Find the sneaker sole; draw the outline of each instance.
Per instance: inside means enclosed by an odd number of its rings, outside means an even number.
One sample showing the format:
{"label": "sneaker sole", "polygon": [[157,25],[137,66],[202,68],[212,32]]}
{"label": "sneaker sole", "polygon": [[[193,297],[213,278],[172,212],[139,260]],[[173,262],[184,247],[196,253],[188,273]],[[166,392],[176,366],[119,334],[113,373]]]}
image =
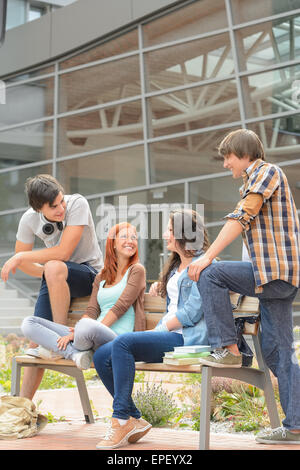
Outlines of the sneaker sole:
{"label": "sneaker sole", "polygon": [[210,361],[203,359],[201,359],[200,364],[207,365],[212,367],[221,368],[241,368],[242,366],[242,364],[230,364],[218,363]]}
{"label": "sneaker sole", "polygon": [[96,449],[103,450],[110,449],[114,449],[122,446],[128,444],[129,437],[134,433],[135,429],[134,429],[124,437],[121,441],[116,444],[109,446],[102,446],[96,445]]}
{"label": "sneaker sole", "polygon": [[268,440],[261,438],[257,438],[254,440],[259,443],[268,445],[269,444],[281,444],[283,445],[288,444],[299,445],[300,447],[300,441],[296,441],[276,440]]}
{"label": "sneaker sole", "polygon": [[135,432],[128,438],[128,442],[130,443],[134,443],[136,442],[143,437],[149,432],[152,427],[151,423],[143,428]]}

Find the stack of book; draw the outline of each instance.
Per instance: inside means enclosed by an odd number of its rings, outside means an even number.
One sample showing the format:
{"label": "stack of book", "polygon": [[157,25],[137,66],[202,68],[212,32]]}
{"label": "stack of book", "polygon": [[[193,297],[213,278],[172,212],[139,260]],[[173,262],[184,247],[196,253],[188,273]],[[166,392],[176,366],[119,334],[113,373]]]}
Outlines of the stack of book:
{"label": "stack of book", "polygon": [[183,365],[196,364],[200,363],[199,358],[204,357],[209,355],[212,349],[209,345],[194,345],[190,346],[175,347],[174,351],[166,352],[163,358],[163,362],[167,364],[178,365]]}

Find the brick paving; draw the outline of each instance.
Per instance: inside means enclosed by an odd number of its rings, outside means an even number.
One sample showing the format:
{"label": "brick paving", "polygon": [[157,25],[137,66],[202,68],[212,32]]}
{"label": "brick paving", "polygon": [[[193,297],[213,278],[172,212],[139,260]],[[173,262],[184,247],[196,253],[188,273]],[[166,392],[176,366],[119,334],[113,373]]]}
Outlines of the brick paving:
{"label": "brick paving", "polygon": [[[96,420],[94,424],[86,424],[83,417],[77,389],[63,389],[48,391],[37,391],[34,401],[39,407],[39,411],[45,414],[49,412],[54,415],[57,419],[67,417],[66,421],[50,423],[35,437],[16,440],[0,440],[0,450],[96,450],[96,444],[106,432],[107,426],[104,418],[111,416],[111,398],[103,385],[95,387],[89,387],[88,391],[95,414]],[[195,431],[164,428],[154,428],[141,441],[122,447],[117,451],[158,451],[163,450],[194,451],[198,449],[199,434]],[[211,433],[210,442],[210,450],[300,450],[300,445],[264,445],[256,443],[252,434],[226,433],[228,434]]]}

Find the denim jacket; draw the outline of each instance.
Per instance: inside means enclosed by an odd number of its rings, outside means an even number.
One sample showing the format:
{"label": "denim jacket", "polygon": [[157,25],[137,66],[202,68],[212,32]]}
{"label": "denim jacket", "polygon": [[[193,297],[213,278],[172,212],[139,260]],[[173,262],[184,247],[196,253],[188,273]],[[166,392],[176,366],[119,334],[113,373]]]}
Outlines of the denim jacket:
{"label": "denim jacket", "polygon": [[[178,302],[176,316],[182,325],[182,332],[184,340],[184,345],[201,344],[208,345],[207,329],[202,308],[202,303],[198,287],[197,286],[197,282],[191,280],[188,275],[188,267],[181,274],[178,280],[178,291],[179,289]],[[170,300],[167,294],[167,310]],[[195,261],[200,257],[198,255],[192,259]],[[170,273],[170,279],[175,272],[175,270]]]}

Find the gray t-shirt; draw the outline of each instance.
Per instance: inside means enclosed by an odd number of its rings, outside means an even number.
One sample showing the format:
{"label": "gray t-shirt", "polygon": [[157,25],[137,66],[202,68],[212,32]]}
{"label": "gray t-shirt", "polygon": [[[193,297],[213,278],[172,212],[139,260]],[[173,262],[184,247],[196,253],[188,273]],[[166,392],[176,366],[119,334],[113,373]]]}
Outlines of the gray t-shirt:
{"label": "gray t-shirt", "polygon": [[[98,271],[102,270],[103,264],[103,257],[98,243],[93,220],[88,202],[81,194],[74,194],[72,195],[65,195],[65,200],[67,204],[66,215],[63,224],[64,228],[67,226],[84,226],[83,234],[69,261],[77,263],[88,263]],[[63,231],[60,231],[55,223],[53,224],[54,232],[50,235],[46,235],[43,231],[43,226],[47,223],[49,223],[41,213],[37,212],[30,208],[23,215],[20,220],[16,237],[18,241],[28,244],[33,244],[36,237],[40,238],[48,249],[59,244]]]}

